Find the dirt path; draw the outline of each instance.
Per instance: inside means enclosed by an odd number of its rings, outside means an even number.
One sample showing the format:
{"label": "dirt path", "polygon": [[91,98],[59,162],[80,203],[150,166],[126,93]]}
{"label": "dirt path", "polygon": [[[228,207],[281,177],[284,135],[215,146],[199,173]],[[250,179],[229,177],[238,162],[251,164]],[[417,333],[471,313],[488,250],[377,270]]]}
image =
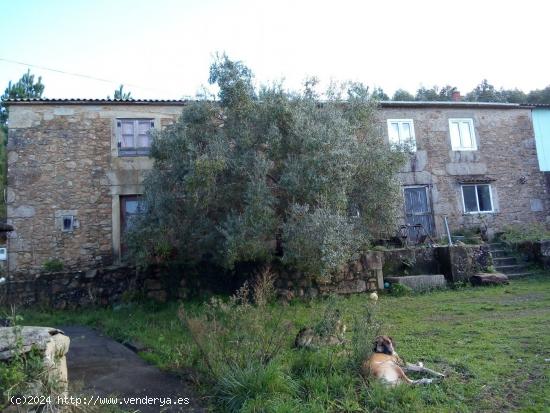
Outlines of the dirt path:
{"label": "dirt path", "polygon": [[[72,388],[76,388],[78,395],[90,397],[93,395],[101,397],[118,396],[117,402],[123,410],[138,411],[143,413],[174,412],[206,412],[207,410],[199,406],[199,401],[195,392],[177,377],[164,372],[142,360],[139,356],[121,344],[93,329],[81,326],[66,326],[61,328],[70,338],[71,342],[67,358],[69,381]],[[173,401],[179,398],[189,398],[189,403],[176,406],[161,406],[160,401],[144,401],[144,397],[157,398],[169,398]],[[141,398],[145,404],[124,403],[123,397],[128,398],[132,397]]]}

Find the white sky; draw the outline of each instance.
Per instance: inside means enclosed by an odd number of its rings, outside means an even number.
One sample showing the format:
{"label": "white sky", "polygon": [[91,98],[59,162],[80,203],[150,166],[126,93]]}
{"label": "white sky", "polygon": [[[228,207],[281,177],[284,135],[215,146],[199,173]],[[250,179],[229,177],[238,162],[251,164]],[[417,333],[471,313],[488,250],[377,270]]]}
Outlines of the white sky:
{"label": "white sky", "polygon": [[[219,0],[92,1],[78,0],[0,0],[0,40],[0,58],[113,80],[107,83],[31,68],[31,72],[41,75],[46,88],[44,95],[51,98],[105,98],[122,82],[135,98],[178,98],[194,95],[201,86],[207,83],[208,69],[215,53],[225,51],[232,59],[241,60],[251,68],[260,84],[284,78],[287,87],[298,88],[306,77],[315,75],[324,82],[353,80],[382,87],[390,96],[399,87],[414,93],[420,85],[456,85],[464,95],[485,77],[495,86],[528,90],[550,85],[549,19],[550,2],[529,0],[495,2],[483,0],[444,1],[412,0],[359,1]],[[0,60],[0,93],[10,80],[17,81],[27,67]]]}

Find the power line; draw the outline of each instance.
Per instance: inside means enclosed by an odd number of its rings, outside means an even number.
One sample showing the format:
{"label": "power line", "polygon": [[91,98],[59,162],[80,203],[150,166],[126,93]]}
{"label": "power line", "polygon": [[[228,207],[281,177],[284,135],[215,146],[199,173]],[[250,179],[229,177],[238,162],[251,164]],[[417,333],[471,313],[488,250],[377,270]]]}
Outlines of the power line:
{"label": "power line", "polygon": [[17,64],[38,69],[49,71],[71,76],[79,77],[102,82],[116,85],[120,84],[124,84],[126,86],[157,92],[169,93],[173,93],[173,91],[170,91],[145,87],[139,85],[128,83],[124,83],[83,74],[68,72],[62,70],[50,68],[38,65],[31,64],[27,63],[4,58],[0,57],[0,61],[4,61],[10,63]]}

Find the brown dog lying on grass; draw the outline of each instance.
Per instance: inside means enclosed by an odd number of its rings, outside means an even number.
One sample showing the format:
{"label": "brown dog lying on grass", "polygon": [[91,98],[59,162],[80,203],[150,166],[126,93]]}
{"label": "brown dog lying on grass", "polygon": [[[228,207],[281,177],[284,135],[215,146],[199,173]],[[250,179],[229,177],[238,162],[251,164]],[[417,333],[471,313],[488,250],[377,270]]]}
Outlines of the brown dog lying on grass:
{"label": "brown dog lying on grass", "polygon": [[364,377],[373,377],[378,379],[391,386],[395,386],[402,383],[411,384],[429,384],[433,382],[433,379],[424,378],[417,380],[412,380],[406,375],[404,370],[430,373],[439,377],[445,377],[442,374],[426,368],[420,363],[415,365],[403,362],[394,349],[394,343],[392,338],[388,336],[379,336],[375,339],[373,353],[368,359],[363,362],[361,369]]}

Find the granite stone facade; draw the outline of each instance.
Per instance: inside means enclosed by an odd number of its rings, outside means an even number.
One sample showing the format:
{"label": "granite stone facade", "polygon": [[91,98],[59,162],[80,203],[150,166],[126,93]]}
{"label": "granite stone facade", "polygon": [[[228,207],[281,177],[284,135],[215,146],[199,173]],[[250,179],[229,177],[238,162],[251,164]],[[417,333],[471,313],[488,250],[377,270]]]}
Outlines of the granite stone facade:
{"label": "granite stone facade", "polygon": [[[388,140],[389,134],[388,119],[403,119],[412,120],[417,150],[409,155],[409,160],[399,176],[404,189],[417,186],[425,187],[434,225],[434,237],[445,237],[444,216],[447,216],[451,231],[466,227],[475,228],[487,226],[490,236],[507,224],[526,224],[534,222],[550,223],[549,187],[538,165],[530,108],[512,104],[473,104],[465,102],[434,102],[430,103],[406,102],[387,102],[382,104],[378,114],[379,130]],[[490,184],[493,211],[480,214],[465,213],[461,185]],[[452,150],[449,119],[472,119],[477,149],[468,151]]]}
{"label": "granite stone facade", "polygon": [[118,156],[117,123],[120,119],[149,119],[156,129],[174,121],[181,112],[184,102],[177,101],[159,104],[146,104],[119,102],[39,102],[14,103],[10,105],[8,149],[8,187],[6,197],[8,222],[16,228],[8,237],[8,269],[10,277],[23,278],[42,272],[46,263],[53,260],[62,262],[64,270],[86,270],[105,266],[119,261],[121,250],[121,197],[141,194],[144,175],[153,165],[149,156]]}
{"label": "granite stone facade", "polygon": [[[13,279],[28,279],[44,271],[44,264],[53,260],[62,261],[65,271],[86,271],[118,263],[121,256],[121,204],[125,196],[141,195],[144,175],[153,165],[148,156],[119,156],[117,128],[121,119],[148,119],[156,130],[175,120],[186,103],[182,101],[132,101],[40,100],[10,103],[8,159],[8,188],[6,193],[8,221],[15,229],[8,237],[8,276]],[[538,222],[548,222],[548,185],[538,167],[530,109],[519,105],[510,105],[451,103],[387,102],[381,104],[377,114],[380,132],[388,138],[388,119],[409,119],[413,122],[416,147],[400,176],[403,187],[425,187],[430,211],[433,217],[435,238],[445,235],[443,216],[447,216],[451,229],[484,225],[494,232],[506,224]],[[464,182],[490,184],[493,211],[479,215],[465,213],[461,187]],[[453,118],[472,119],[477,149],[468,151],[452,151],[448,120]],[[362,284],[347,289],[364,289]],[[316,286],[317,291],[322,293],[323,286]]]}

